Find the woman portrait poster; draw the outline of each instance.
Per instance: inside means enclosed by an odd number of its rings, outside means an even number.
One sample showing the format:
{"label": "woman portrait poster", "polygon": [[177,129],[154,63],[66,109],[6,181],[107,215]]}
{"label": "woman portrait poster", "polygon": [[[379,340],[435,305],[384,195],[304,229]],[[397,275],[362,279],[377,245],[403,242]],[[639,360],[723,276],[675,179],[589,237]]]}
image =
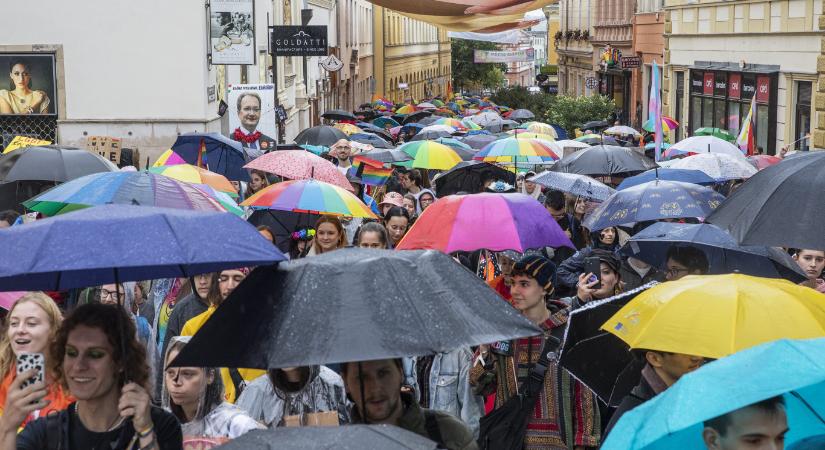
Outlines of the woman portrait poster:
{"label": "woman portrait poster", "polygon": [[0,54],[0,114],[5,115],[55,114],[55,97],[54,56],[49,54]]}

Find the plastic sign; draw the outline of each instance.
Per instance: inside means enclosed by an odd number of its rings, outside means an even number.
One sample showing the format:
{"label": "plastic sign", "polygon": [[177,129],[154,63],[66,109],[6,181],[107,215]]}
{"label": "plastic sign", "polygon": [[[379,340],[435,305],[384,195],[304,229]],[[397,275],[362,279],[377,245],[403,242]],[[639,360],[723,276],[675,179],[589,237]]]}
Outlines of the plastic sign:
{"label": "plastic sign", "polygon": [[274,56],[327,56],[328,52],[327,41],[327,26],[299,26],[286,25],[282,26],[274,26],[270,27],[271,46]]}
{"label": "plastic sign", "polygon": [[342,69],[344,63],[333,54],[331,54],[327,57],[321,59],[319,63],[322,68],[329,72],[336,72]]}

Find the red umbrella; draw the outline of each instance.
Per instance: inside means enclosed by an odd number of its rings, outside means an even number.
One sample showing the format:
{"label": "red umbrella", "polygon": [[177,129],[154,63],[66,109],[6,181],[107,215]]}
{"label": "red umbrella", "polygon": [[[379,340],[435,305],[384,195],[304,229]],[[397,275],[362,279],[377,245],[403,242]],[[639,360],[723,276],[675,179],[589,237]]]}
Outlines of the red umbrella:
{"label": "red umbrella", "polygon": [[747,158],[751,163],[755,165],[758,170],[761,170],[778,163],[782,161],[782,158],[776,156],[770,155],[754,155]]}
{"label": "red umbrella", "polygon": [[284,150],[271,152],[257,158],[244,166],[244,168],[260,170],[293,180],[313,179],[332,184],[350,191],[354,190],[344,174],[339,171],[337,167],[327,160],[307,151],[299,150]]}

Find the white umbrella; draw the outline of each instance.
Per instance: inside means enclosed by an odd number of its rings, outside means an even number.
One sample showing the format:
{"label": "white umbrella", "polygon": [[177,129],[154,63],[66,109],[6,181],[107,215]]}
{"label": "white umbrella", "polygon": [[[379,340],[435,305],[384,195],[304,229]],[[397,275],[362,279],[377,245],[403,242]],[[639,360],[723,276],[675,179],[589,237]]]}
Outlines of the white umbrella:
{"label": "white umbrella", "polygon": [[450,134],[455,133],[456,129],[452,127],[447,125],[443,125],[439,124],[440,125],[431,125],[424,128],[419,132],[426,132],[430,131],[439,132],[446,132]]}
{"label": "white umbrella", "polygon": [[627,135],[638,136],[642,136],[639,132],[631,127],[622,125],[620,126],[613,126],[605,130],[603,134]]}
{"label": "white umbrella", "polygon": [[438,109],[436,108],[438,107],[433,104],[428,102],[424,102],[417,105],[417,108],[422,109]]}
{"label": "white umbrella", "polygon": [[746,158],[740,149],[729,142],[714,136],[694,136],[685,139],[669,147],[667,151],[670,155],[675,151],[679,153],[689,152],[698,154],[707,153],[724,154],[741,159],[742,161],[746,161]]}
{"label": "white umbrella", "polygon": [[502,119],[497,113],[490,111],[485,111],[469,117],[469,121],[470,120],[483,127],[498,125],[502,124]]}
{"label": "white umbrella", "polygon": [[717,180],[727,180],[748,178],[757,173],[757,169],[750,164],[747,159],[735,157],[726,154],[716,153],[701,153],[696,155],[690,156],[680,159],[664,162],[664,166],[675,169],[679,169],[698,170]]}
{"label": "white umbrella", "polygon": [[566,139],[568,140],[561,140],[555,141],[555,144],[562,148],[574,148],[581,149],[588,148],[591,146],[588,144],[583,142],[572,140]]}

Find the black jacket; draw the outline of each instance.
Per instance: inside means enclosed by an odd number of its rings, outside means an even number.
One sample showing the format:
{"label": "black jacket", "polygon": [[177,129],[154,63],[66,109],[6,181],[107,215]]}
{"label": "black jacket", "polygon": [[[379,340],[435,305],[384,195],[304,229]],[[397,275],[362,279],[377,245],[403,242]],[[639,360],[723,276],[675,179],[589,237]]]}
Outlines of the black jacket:
{"label": "black jacket", "polygon": [[629,262],[625,259],[622,263],[620,270],[621,281],[624,283],[623,291],[628,291],[634,289],[652,281],[657,281],[661,282],[665,281],[665,274],[661,271],[652,266],[643,278],[631,267]]}
{"label": "black jacket", "polygon": [[653,398],[656,394],[648,382],[642,377],[638,385],[631,390],[631,393],[624,397],[613,414],[604,432],[604,440],[622,415],[649,400]]}

